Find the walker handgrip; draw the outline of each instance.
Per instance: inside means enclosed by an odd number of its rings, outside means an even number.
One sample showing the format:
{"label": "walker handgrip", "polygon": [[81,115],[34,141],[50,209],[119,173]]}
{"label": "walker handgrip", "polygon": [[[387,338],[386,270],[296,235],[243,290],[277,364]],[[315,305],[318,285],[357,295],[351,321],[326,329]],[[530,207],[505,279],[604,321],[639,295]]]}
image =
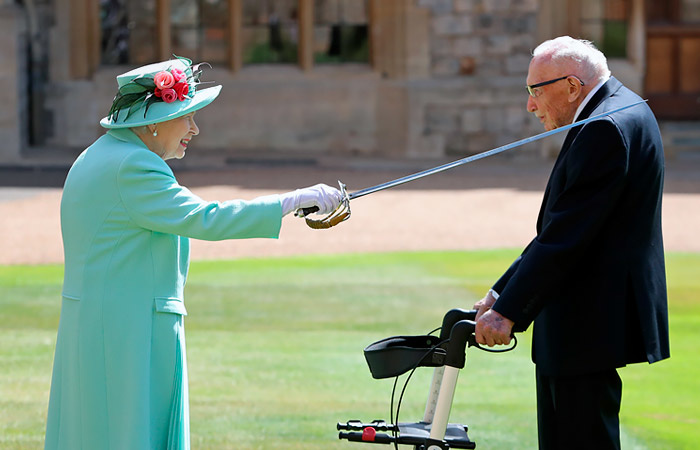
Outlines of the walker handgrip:
{"label": "walker handgrip", "polygon": [[452,326],[449,338],[450,342],[445,361],[445,365],[460,369],[464,368],[466,360],[465,351],[467,343],[471,339],[473,339],[476,324],[474,321],[468,320],[461,320]]}
{"label": "walker handgrip", "polygon": [[448,339],[450,335],[453,325],[460,321],[465,320],[469,320],[474,321],[478,311],[474,309],[470,310],[465,310],[456,308],[449,311],[445,315],[442,322],[440,338],[442,340]]}

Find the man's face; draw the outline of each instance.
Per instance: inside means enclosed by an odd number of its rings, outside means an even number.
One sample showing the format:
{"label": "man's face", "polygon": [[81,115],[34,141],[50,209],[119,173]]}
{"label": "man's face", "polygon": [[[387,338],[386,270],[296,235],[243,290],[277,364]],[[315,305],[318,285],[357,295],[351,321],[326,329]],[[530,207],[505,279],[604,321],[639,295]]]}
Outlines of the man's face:
{"label": "man's face", "polygon": [[[547,131],[572,123],[578,103],[578,95],[572,94],[572,87],[575,88],[576,78],[568,77],[531,90],[536,96],[528,95],[527,111],[536,115]],[[559,67],[548,60],[533,58],[530,64],[526,84],[530,86],[571,75],[575,75],[569,68]]]}

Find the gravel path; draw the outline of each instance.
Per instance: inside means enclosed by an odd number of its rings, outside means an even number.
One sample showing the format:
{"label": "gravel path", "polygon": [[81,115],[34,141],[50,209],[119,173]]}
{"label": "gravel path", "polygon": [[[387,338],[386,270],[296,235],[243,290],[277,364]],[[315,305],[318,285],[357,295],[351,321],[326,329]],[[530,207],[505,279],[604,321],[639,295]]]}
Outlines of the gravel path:
{"label": "gravel path", "polygon": [[[492,159],[456,169],[412,183],[354,200],[351,219],[330,230],[311,230],[302,220],[289,216],[284,218],[280,240],[258,239],[216,242],[192,241],[192,258],[196,260],[340,253],[415,250],[453,250],[513,247],[522,248],[533,237],[537,215],[552,161],[522,162]],[[412,173],[435,164],[402,163],[399,169],[376,163],[345,162],[321,165],[244,165],[234,169],[177,171],[178,181],[206,200],[247,199],[322,182],[334,185],[338,178],[346,183],[351,192]],[[0,187],[0,264],[62,263],[62,249],[59,220],[60,187]],[[665,246],[668,251],[700,251],[700,163],[684,161],[668,162],[663,215]]]}

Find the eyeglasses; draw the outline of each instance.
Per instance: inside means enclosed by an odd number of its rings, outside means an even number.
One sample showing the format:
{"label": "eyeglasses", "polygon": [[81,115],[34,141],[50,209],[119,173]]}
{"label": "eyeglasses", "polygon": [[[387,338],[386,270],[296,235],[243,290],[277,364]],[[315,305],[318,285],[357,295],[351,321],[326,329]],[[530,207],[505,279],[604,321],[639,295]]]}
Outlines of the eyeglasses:
{"label": "eyeglasses", "polygon": [[539,95],[539,92],[535,91],[535,89],[563,80],[568,79],[566,78],[572,77],[576,78],[583,87],[585,84],[578,76],[574,75],[568,75],[562,77],[542,82],[526,86],[529,95],[535,98]]}

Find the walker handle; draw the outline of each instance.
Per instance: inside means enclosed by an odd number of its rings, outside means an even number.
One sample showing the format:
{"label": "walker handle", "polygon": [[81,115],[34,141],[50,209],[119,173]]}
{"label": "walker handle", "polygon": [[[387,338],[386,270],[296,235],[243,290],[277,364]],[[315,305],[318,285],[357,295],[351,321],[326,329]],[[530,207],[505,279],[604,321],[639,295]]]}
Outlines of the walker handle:
{"label": "walker handle", "polygon": [[453,326],[458,322],[464,320],[469,320],[474,321],[478,312],[479,311],[474,309],[468,310],[456,308],[451,310],[446,313],[443,319],[440,336],[440,340],[445,340],[449,338]]}

